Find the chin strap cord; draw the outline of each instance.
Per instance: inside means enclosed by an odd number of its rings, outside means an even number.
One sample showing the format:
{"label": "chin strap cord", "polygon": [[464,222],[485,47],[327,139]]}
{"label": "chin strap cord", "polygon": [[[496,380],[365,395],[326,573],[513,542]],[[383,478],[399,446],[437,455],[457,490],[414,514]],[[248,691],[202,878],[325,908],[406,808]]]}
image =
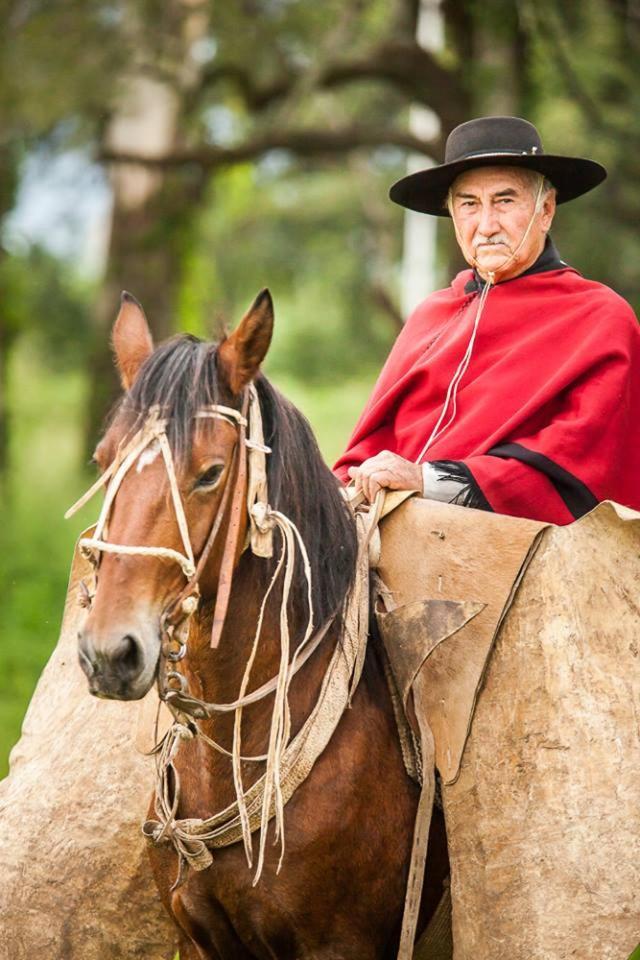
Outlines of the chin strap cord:
{"label": "chin strap cord", "polygon": [[[489,278],[480,295],[470,337],[464,354],[449,384],[441,412],[432,432],[417,458],[416,462],[420,462],[432,444],[439,438],[455,419],[457,412],[457,396],[459,385],[469,366],[475,343],[479,324],[490,289],[494,282],[492,273]],[[451,403],[451,413],[447,421],[443,424],[444,419],[449,409]]]}

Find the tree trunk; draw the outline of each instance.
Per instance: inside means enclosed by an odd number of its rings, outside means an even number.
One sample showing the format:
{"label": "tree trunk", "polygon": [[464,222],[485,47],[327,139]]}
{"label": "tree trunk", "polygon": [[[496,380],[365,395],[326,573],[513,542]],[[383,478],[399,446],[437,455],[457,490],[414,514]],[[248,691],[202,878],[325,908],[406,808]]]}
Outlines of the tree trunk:
{"label": "tree trunk", "polygon": [[527,80],[526,75],[527,46],[525,36],[520,26],[517,7],[509,0],[497,0],[489,11],[482,9],[473,18],[473,30],[472,34],[473,60],[476,65],[472,95],[474,116],[509,115],[523,116],[526,111]]}
{"label": "tree trunk", "polygon": [[[402,272],[402,312],[405,320],[418,303],[437,288],[437,224],[434,218],[407,210],[404,219],[404,246]],[[435,53],[442,49],[444,40],[443,23],[440,0],[421,0],[416,27],[416,41],[428,52]],[[423,106],[413,105],[410,114],[410,130],[418,136],[430,139],[439,133],[440,123],[437,114]],[[424,169],[427,164],[424,157],[415,154],[408,157],[407,170],[408,174]]]}
{"label": "tree trunk", "polygon": [[[180,276],[180,259],[184,236],[197,209],[205,181],[203,172],[195,168],[172,170],[151,170],[136,164],[113,164],[109,172],[113,194],[109,244],[104,283],[95,311],[95,340],[90,372],[91,389],[87,418],[87,439],[89,445],[95,444],[104,416],[117,394],[118,387],[110,350],[109,331],[118,309],[120,293],[124,288],[135,295],[143,305],[155,337],[162,340],[173,331],[175,302]],[[158,52],[143,48],[145,34],[130,8],[131,26],[140,47],[136,68],[123,80],[123,93],[106,129],[102,145],[105,151],[130,151],[152,156],[165,154],[185,145],[184,120],[187,98],[199,79],[199,68],[191,56],[192,44],[207,31],[207,17],[194,2],[174,0],[172,8],[175,31],[180,39],[178,55],[161,76],[150,72]]]}

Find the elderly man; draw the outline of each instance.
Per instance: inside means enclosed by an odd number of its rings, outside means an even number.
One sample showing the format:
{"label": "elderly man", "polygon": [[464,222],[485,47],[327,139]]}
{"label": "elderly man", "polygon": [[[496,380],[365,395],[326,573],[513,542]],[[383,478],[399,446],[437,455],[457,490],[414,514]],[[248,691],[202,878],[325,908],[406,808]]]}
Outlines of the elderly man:
{"label": "elderly man", "polygon": [[380,488],[421,490],[426,497],[566,525],[606,498],[640,509],[640,331],[631,307],[606,286],[587,280],[560,259],[549,235],[556,205],[576,198],[600,184],[607,172],[596,161],[545,154],[536,128],[526,121],[515,117],[487,117],[459,125],[448,138],[444,164],[404,177],[391,188],[391,200],[418,212],[451,217],[460,249],[472,269],[460,273],[448,288],[430,295],[413,313],[394,346],[346,450],[334,468],[343,481],[351,479],[370,501]]}

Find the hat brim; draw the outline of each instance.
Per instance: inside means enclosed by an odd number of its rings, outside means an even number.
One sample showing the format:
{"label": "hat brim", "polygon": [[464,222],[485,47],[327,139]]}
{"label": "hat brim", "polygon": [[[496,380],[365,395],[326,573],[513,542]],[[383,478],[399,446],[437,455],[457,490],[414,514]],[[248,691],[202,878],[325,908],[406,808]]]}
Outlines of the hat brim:
{"label": "hat brim", "polygon": [[544,154],[513,154],[495,153],[467,158],[419,171],[404,177],[392,185],[389,192],[390,200],[413,211],[439,216],[449,216],[446,204],[447,193],[457,177],[467,170],[489,166],[511,166],[533,170],[546,176],[557,191],[556,203],[561,204],[576,198],[592,190],[606,178],[608,171],[598,162],[584,158],[574,158]]}

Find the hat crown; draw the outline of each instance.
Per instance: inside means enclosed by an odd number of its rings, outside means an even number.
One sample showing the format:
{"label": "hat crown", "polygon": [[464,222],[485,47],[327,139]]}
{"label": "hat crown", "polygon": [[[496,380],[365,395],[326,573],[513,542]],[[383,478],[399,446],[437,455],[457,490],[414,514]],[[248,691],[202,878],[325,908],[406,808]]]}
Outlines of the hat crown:
{"label": "hat crown", "polygon": [[445,150],[445,163],[450,163],[476,156],[499,155],[543,154],[543,149],[541,139],[535,126],[526,120],[516,117],[500,116],[478,118],[463,123],[453,129],[447,140]]}

